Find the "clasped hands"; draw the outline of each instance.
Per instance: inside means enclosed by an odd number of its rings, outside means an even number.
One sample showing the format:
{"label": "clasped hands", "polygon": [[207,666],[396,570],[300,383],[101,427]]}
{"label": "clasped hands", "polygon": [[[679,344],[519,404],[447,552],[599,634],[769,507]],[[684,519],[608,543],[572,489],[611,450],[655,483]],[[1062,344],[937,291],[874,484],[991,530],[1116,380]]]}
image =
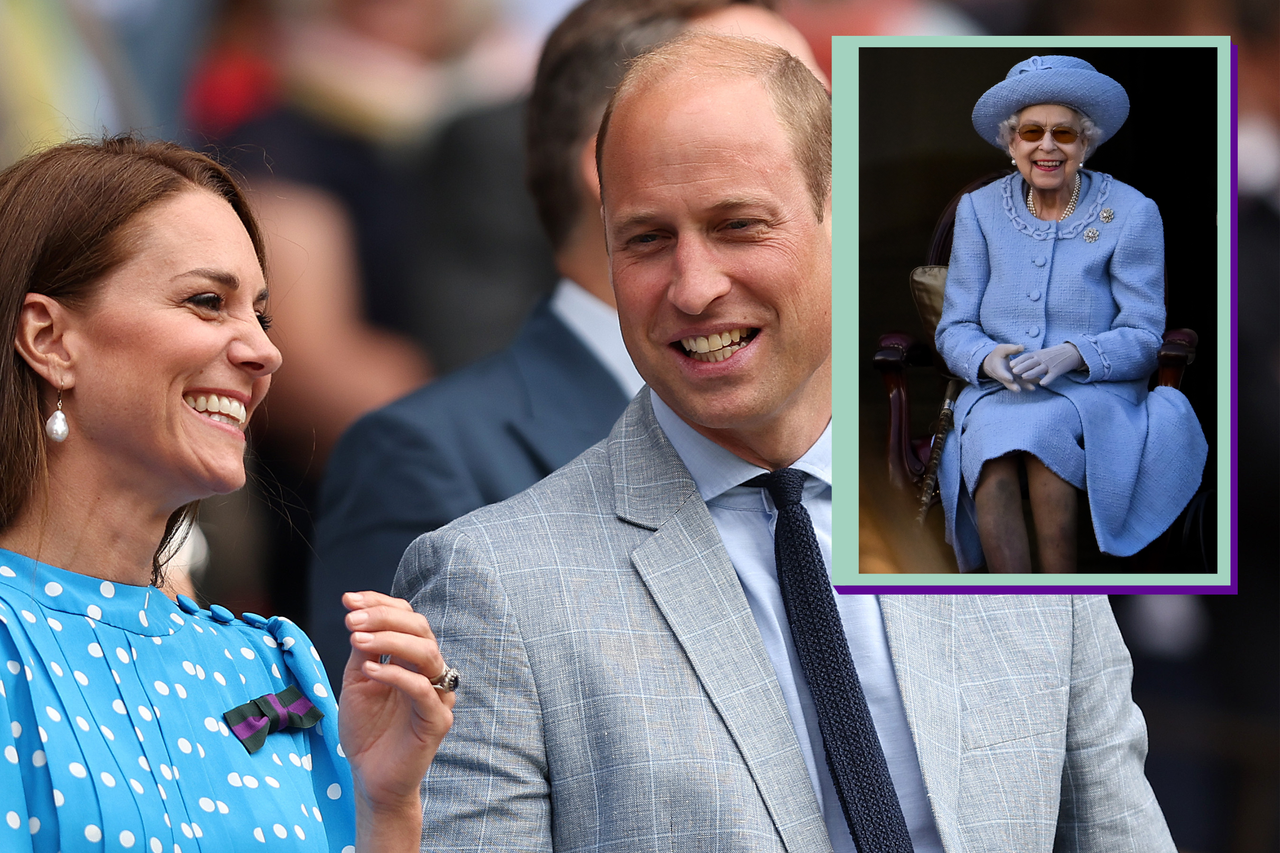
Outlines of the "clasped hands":
{"label": "clasped hands", "polygon": [[[987,376],[998,381],[1008,389],[1016,393],[1023,390],[1032,391],[1039,385],[1047,385],[1065,373],[1083,367],[1085,362],[1076,347],[1069,342],[1025,353],[1023,345],[999,344],[983,359],[982,368]],[[1010,356],[1021,354],[1010,360]]]}

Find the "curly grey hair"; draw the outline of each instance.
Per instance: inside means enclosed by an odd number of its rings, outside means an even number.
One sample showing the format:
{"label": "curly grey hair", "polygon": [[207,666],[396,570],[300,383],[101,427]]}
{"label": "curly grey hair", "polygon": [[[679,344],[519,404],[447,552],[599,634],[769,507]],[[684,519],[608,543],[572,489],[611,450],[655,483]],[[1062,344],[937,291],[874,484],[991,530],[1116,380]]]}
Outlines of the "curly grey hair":
{"label": "curly grey hair", "polygon": [[[1091,155],[1104,133],[1103,129],[1097,125],[1088,117],[1069,105],[1065,104],[1056,104],[1070,109],[1077,118],[1081,126],[1081,135],[1086,143],[1081,158],[1082,163]],[[1001,146],[1007,150],[1011,143],[1019,123],[1021,110],[1003,121],[998,127],[998,138]]]}

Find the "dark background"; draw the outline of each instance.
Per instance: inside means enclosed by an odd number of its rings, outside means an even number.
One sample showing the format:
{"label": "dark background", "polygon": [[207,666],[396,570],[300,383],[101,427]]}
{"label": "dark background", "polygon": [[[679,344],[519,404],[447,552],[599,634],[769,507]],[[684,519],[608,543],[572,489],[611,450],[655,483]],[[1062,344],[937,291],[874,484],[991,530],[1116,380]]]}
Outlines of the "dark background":
{"label": "dark background", "polygon": [[[879,336],[889,331],[907,332],[918,340],[926,339],[906,286],[909,270],[924,263],[937,218],[960,188],[984,174],[1012,167],[1008,156],[979,137],[970,122],[974,103],[1014,65],[1032,55],[1068,54],[1084,59],[1125,87],[1132,104],[1127,122],[1086,161],[1086,168],[1109,173],[1153,199],[1160,209],[1165,229],[1167,284],[1167,328],[1192,328],[1200,336],[1196,359],[1181,387],[1198,415],[1211,449],[1201,489],[1216,488],[1217,396],[1217,286],[1217,254],[1215,226],[1218,152],[1215,130],[1217,96],[1216,51],[1211,48],[863,48],[859,51],[860,289],[859,349],[861,450],[866,464],[883,466],[889,411],[882,381],[871,365]],[[931,434],[946,384],[932,370],[917,370],[910,379],[913,436]],[[928,529],[936,540],[941,536],[941,507],[933,508]],[[955,571],[951,549],[944,545],[938,551],[953,562],[943,570]],[[1112,561],[1106,568],[1134,572],[1137,568]],[[1164,568],[1204,570],[1188,562]],[[1082,549],[1082,570],[1089,567]]]}

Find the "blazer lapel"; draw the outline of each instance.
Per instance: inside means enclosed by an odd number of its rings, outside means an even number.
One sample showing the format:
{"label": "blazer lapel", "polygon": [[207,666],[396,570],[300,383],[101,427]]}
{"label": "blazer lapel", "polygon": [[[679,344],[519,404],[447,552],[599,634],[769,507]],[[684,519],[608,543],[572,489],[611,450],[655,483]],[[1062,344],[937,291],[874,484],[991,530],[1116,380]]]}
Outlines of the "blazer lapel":
{"label": "blazer lapel", "polygon": [[556,317],[546,301],[533,312],[511,350],[515,369],[526,391],[528,406],[524,415],[512,419],[508,426],[515,436],[545,468],[548,473],[561,467],[607,435],[628,401],[615,379],[569,328]]}
{"label": "blazer lapel", "polygon": [[955,611],[957,597],[928,595],[882,595],[879,599],[896,676],[936,825],[946,851],[961,850],[956,819],[960,793],[958,783],[961,746],[959,692],[956,687],[955,642]]}
{"label": "blazer lapel", "polygon": [[631,554],[633,564],[683,648],[708,695],[739,748],[788,851],[795,853],[830,850],[829,840],[787,710],[753,616],[710,514],[697,492],[694,482],[654,419],[647,389],[630,405],[610,439],[617,513],[623,519],[656,532]]}

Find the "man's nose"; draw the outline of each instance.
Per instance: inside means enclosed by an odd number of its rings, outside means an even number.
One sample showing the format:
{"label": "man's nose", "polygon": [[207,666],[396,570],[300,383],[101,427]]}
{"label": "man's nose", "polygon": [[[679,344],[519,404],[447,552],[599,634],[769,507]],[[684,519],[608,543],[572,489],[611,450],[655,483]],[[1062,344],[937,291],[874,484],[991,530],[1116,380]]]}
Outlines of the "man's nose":
{"label": "man's nose", "polygon": [[694,316],[702,314],[715,300],[727,294],[731,288],[731,279],[716,262],[715,253],[700,238],[681,238],[676,246],[672,276],[667,295],[668,300],[684,314]]}

